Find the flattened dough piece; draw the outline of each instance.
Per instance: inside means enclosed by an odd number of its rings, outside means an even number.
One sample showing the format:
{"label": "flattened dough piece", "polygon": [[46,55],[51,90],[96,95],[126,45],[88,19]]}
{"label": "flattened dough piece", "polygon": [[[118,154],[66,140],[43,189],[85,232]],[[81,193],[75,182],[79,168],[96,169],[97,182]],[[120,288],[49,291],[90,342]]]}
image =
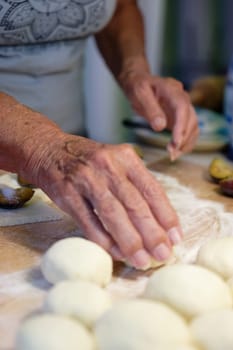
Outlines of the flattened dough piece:
{"label": "flattened dough piece", "polygon": [[179,312],[187,318],[191,318],[203,313],[213,310],[232,306],[232,296],[229,288],[225,282],[221,279],[219,275],[200,266],[188,264],[176,264],[164,267],[153,273],[150,277],[144,293],[144,298],[147,298],[165,303]]}
{"label": "flattened dough piece", "polygon": [[44,314],[30,318],[23,322],[19,330],[16,341],[16,350],[81,350],[94,350],[95,348],[93,338],[86,328],[78,322],[71,319],[56,315]]}
{"label": "flattened dough piece", "polygon": [[233,310],[220,310],[209,313],[202,315],[192,321],[191,326],[191,332],[193,335],[195,341],[200,345],[201,349],[208,350],[233,350]]}
{"label": "flattened dough piece", "polygon": [[97,285],[88,281],[81,280],[77,281],[62,281],[57,284],[47,293],[44,306],[46,311],[57,314],[70,316],[76,318],[86,326],[91,327],[104,312],[111,307],[112,303],[111,298],[109,292],[108,292]]}
{"label": "flattened dough piece", "polygon": [[164,349],[167,346],[190,345],[190,331],[184,319],[174,311],[164,304],[141,299],[136,300],[130,299],[132,300],[117,303],[98,320],[94,328],[98,348],[102,350],[140,350],[144,349],[149,350],[154,350],[158,348]]}
{"label": "flattened dough piece", "polygon": [[93,282],[101,286],[105,286],[111,281],[113,265],[112,257],[101,247],[95,243],[79,237],[73,237],[59,240],[51,247],[48,250],[42,258],[41,269],[44,276],[50,283],[54,284],[64,280],[70,280],[81,279]]}
{"label": "flattened dough piece", "polygon": [[199,250],[196,263],[205,267],[221,275],[225,279],[229,279],[233,274],[233,237],[223,237],[221,238],[212,239],[202,246]]}

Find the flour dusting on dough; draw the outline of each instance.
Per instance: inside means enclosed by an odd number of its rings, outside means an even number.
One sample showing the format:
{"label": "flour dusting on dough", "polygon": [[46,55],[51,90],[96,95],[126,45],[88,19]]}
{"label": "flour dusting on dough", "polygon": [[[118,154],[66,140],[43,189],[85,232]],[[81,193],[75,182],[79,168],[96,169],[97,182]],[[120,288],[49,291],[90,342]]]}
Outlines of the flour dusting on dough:
{"label": "flour dusting on dough", "polygon": [[[205,242],[214,237],[229,236],[233,236],[233,214],[225,211],[223,205],[214,201],[204,200],[197,197],[193,191],[189,188],[180,184],[175,178],[156,172],[151,172],[162,185],[163,185],[172,204],[176,210],[180,219],[184,233],[184,239],[180,244],[175,247],[175,254],[180,262],[194,262],[199,249]],[[24,316],[33,311],[39,310],[49,286],[42,276],[39,270],[39,261],[37,261],[37,266],[32,269],[24,270],[8,274],[0,274],[0,310],[2,305],[2,311],[9,310],[9,317],[6,317],[6,312],[3,312],[3,316],[0,315],[0,340],[4,339],[4,335],[7,331],[10,332],[9,337],[1,345],[5,349],[9,349],[13,347],[15,334],[19,324]],[[131,274],[133,269],[129,267],[124,267],[118,276],[114,276],[112,281],[107,288],[115,299],[136,297],[142,295],[148,280],[147,273],[138,273],[133,279]],[[5,297],[10,295],[10,302],[4,304]],[[12,310],[17,310],[16,314],[11,314]],[[45,204],[47,199],[41,199]],[[78,230],[77,235],[80,235]]]}
{"label": "flour dusting on dough", "polygon": [[173,177],[156,172],[152,172],[152,173],[164,188],[171,203],[177,212],[184,232],[184,239],[180,244],[175,247],[175,253],[178,259],[182,262],[190,263],[195,262],[198,251],[203,244],[211,238],[215,237],[228,236],[233,235],[233,214],[225,211],[223,204],[205,199],[199,199],[191,189],[182,185]]}

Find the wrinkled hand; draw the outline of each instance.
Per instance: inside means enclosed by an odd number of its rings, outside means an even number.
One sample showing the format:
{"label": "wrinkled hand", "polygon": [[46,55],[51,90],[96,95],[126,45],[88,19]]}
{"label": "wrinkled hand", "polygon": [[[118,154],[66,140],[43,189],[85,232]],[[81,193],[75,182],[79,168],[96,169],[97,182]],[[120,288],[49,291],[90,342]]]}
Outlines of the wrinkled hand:
{"label": "wrinkled hand", "polygon": [[68,213],[77,221],[87,238],[97,243],[110,252],[115,259],[120,260],[125,257],[134,267],[141,268],[148,266],[151,256],[161,261],[170,257],[172,244],[177,243],[181,238],[182,234],[177,216],[160,185],[144,166],[144,165],[130,145],[104,145],[84,138],[60,133],[62,134],[47,143],[47,148],[34,153],[29,166],[35,174],[33,182],[43,189],[58,206]]}
{"label": "wrinkled hand", "polygon": [[190,102],[189,96],[184,90],[181,83],[171,78],[163,78],[151,76],[147,70],[143,68],[141,69],[136,68],[123,71],[119,78],[120,83],[135,111],[146,119],[154,130],[161,131],[166,128],[172,131],[172,140],[167,146],[171,159],[173,160],[179,157],[182,153],[191,151],[195,145],[198,135],[198,124],[196,114]]}

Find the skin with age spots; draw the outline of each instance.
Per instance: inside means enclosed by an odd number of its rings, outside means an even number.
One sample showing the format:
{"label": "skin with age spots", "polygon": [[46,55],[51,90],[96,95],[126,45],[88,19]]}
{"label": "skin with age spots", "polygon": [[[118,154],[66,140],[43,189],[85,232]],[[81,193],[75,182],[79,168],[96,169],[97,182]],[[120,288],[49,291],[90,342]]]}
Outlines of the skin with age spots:
{"label": "skin with age spots", "polygon": [[[172,240],[178,230],[180,236],[178,219],[160,185],[155,181],[153,176],[146,170],[141,160],[129,145],[103,145],[92,141],[91,150],[85,148],[86,138],[80,138],[77,142],[75,136],[70,136],[64,142],[60,153],[53,154],[53,160],[56,165],[55,170],[55,178],[52,186],[46,187],[43,181],[41,185],[48,195],[54,199],[57,204],[76,218],[87,237],[101,245],[116,258],[122,258],[126,256],[128,261],[136,267],[140,267],[137,261],[140,254],[139,259],[143,259],[143,266],[149,264],[151,255],[159,261],[166,259],[170,256],[172,243],[167,234],[170,230]],[[54,163],[40,174],[41,178],[53,171]],[[126,165],[129,158],[131,164]],[[141,218],[146,219],[141,223]],[[142,177],[138,178],[138,172]]]}
{"label": "skin with age spots", "polygon": [[[182,232],[178,218],[161,186],[148,171],[130,145],[107,145],[85,138],[64,133],[57,125],[41,114],[21,104],[13,98],[1,92],[0,97],[0,168],[17,173],[24,179],[45,191],[56,204],[75,219],[86,236],[106,249],[117,260],[125,260],[137,268],[144,268],[150,265],[151,257],[163,262],[170,257],[173,245],[181,240]],[[117,0],[115,12],[105,28],[95,34],[96,43],[106,63],[136,112],[141,114],[151,125],[154,129],[159,131],[168,128],[172,130],[172,139],[168,146],[171,159],[176,159],[183,153],[191,150],[198,135],[197,119],[187,94],[180,83],[170,78],[161,78],[152,75],[145,55],[144,44],[143,21],[136,0]]]}

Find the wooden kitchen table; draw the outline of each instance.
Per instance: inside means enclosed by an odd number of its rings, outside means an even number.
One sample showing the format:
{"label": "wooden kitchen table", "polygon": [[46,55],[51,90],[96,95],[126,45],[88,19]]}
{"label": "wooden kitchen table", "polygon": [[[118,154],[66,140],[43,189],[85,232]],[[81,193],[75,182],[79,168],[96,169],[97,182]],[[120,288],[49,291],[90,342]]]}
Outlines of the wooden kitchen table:
{"label": "wooden kitchen table", "polygon": [[[50,287],[41,274],[39,266],[41,255],[56,241],[65,237],[78,235],[77,225],[68,216],[61,220],[50,222],[20,225],[21,226],[0,227],[0,350],[13,350],[14,339],[20,322],[25,316],[34,312],[41,308],[44,296]],[[184,185],[191,187],[200,198],[204,198],[220,202],[224,204],[227,211],[233,211],[233,199],[222,195],[219,191],[218,185],[211,182],[209,178],[207,169],[210,162],[216,154],[195,154],[183,157],[182,159],[174,163],[170,163],[166,156],[165,152],[147,146],[143,148],[145,159],[149,168],[175,177]],[[143,272],[136,272],[132,269],[128,270],[121,264],[115,266],[115,276],[119,275],[128,277],[132,280]]]}

